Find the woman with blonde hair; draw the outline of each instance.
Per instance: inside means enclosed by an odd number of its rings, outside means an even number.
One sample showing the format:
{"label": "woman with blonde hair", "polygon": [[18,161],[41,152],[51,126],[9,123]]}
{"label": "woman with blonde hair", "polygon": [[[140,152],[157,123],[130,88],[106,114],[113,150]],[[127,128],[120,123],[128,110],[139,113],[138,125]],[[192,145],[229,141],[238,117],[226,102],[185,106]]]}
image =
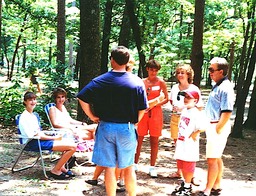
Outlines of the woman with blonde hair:
{"label": "woman with blonde hair", "polygon": [[[189,90],[190,91],[195,91],[199,93],[199,100],[196,106],[199,110],[203,108],[204,105],[202,99],[200,90],[197,86],[193,84],[194,72],[192,68],[189,64],[178,64],[175,71],[175,75],[178,82],[178,83],[173,86],[170,93],[170,102],[172,106],[171,119],[170,124],[170,128],[171,138],[174,142],[175,145],[178,137],[178,124],[180,119],[180,115],[182,110],[185,107],[184,102],[184,96],[182,96],[184,92],[185,91]],[[182,178],[181,171],[177,170],[178,171],[169,175],[170,178]]]}

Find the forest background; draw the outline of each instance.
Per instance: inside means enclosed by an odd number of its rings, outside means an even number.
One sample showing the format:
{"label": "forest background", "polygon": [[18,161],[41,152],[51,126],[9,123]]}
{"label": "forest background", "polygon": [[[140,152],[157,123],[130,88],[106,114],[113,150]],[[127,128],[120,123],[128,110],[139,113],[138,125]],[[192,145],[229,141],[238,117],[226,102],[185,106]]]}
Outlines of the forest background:
{"label": "forest background", "polygon": [[[162,68],[159,74],[167,81],[175,82],[174,70],[178,63],[190,63],[195,72],[194,83],[201,88],[210,88],[211,84],[207,70],[211,57],[218,56],[226,58],[230,64],[229,77],[234,84],[234,88],[236,92],[236,114],[231,137],[244,138],[243,129],[248,128],[256,130],[255,116],[256,104],[255,66],[256,56],[255,31],[255,6],[256,0],[161,0],[82,0],[78,1],[70,0],[0,0],[0,7],[0,67],[1,80],[0,103],[0,120],[1,128],[14,124],[14,116],[23,111],[22,96],[26,90],[30,89],[36,91],[36,87],[29,83],[29,77],[35,71],[39,72],[38,79],[43,88],[43,93],[39,98],[37,111],[42,118],[42,122],[45,127],[48,123],[42,107],[51,101],[51,92],[57,85],[67,89],[70,101],[74,99],[76,93],[82,88],[93,78],[109,70],[109,52],[115,45],[123,45],[129,48],[136,61],[134,73],[142,78],[147,76],[144,65],[148,60],[153,58],[160,62]],[[78,104],[76,115],[77,119],[87,120]],[[245,118],[245,107],[247,103],[249,108],[247,116]]]}

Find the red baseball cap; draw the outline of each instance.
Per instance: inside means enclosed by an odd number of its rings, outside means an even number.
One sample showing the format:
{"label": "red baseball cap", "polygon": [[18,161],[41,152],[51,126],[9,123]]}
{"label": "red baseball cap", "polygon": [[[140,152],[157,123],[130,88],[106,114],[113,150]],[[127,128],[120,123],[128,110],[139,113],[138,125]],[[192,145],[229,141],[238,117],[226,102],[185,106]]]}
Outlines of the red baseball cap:
{"label": "red baseball cap", "polygon": [[197,99],[197,103],[199,99],[199,93],[196,91],[185,91],[186,94],[190,97],[194,99]]}

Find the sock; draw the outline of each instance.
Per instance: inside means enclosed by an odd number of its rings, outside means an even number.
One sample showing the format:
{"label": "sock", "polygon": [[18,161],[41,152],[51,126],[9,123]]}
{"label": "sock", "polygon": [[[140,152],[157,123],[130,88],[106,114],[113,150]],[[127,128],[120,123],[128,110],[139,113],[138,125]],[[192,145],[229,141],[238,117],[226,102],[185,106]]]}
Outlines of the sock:
{"label": "sock", "polygon": [[190,188],[191,187],[191,183],[186,183],[185,181],[184,186],[186,188]]}
{"label": "sock", "polygon": [[149,171],[154,170],[156,168],[154,166],[150,166],[149,169]]}

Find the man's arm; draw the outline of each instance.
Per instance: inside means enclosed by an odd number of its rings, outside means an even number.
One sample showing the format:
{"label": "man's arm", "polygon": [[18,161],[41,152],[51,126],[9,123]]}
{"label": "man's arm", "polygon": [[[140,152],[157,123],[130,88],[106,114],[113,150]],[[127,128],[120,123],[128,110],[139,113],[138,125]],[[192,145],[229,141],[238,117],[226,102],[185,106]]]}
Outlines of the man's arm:
{"label": "man's arm", "polygon": [[78,99],[81,106],[86,115],[90,118],[93,122],[98,123],[100,119],[98,118],[100,117],[95,116],[93,113],[89,104],[79,99]]}
{"label": "man's arm", "polygon": [[222,129],[226,124],[229,120],[232,114],[232,112],[222,112],[220,117],[219,121],[216,126],[216,130],[217,134],[220,134],[222,131]]}

